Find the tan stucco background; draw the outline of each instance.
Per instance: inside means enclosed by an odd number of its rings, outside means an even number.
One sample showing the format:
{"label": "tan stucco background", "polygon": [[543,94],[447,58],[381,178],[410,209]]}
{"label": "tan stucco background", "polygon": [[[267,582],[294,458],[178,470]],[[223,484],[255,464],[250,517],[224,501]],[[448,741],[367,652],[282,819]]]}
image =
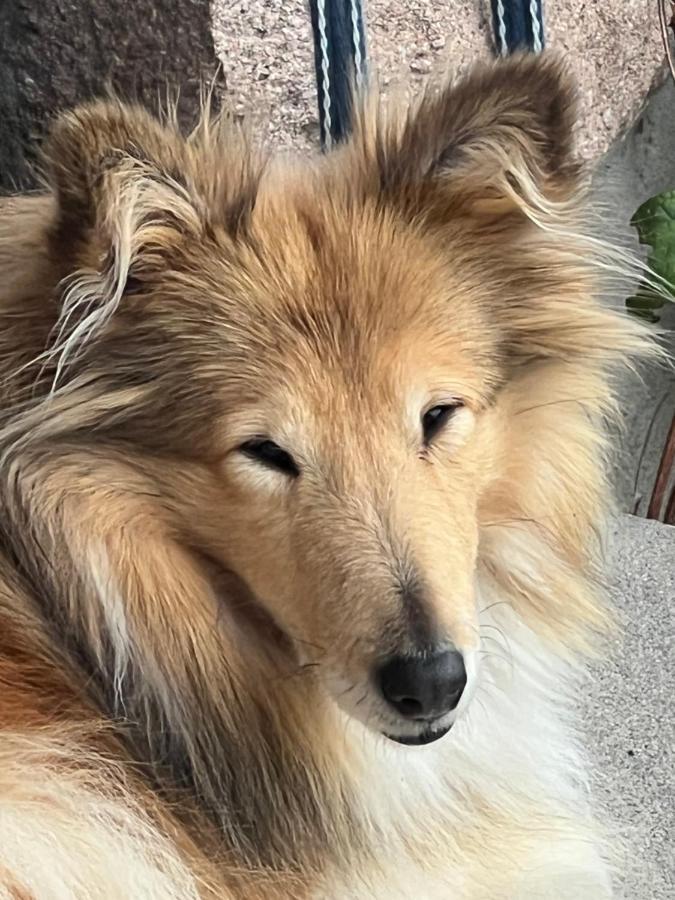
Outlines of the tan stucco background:
{"label": "tan stucco background", "polygon": [[[616,137],[635,120],[650,88],[661,78],[664,70],[656,0],[543,0],[547,43],[565,56],[576,75],[581,89],[580,154],[590,160],[602,154]],[[213,36],[227,85],[228,100],[238,113],[254,114],[265,122],[277,146],[309,146],[318,140],[312,41],[306,0],[212,0]],[[396,82],[418,89],[433,70],[446,66],[459,73],[474,59],[491,54],[492,30],[488,0],[371,0],[365,4],[371,65],[386,89]]]}

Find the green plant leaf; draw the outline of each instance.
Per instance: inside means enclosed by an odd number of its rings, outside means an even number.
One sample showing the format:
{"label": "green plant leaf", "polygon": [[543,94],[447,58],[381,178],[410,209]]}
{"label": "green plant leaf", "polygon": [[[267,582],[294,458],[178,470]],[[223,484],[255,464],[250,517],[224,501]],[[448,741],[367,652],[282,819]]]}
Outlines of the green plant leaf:
{"label": "green plant leaf", "polygon": [[[651,269],[664,283],[664,287],[670,291],[671,296],[675,299],[675,190],[662,193],[651,198],[641,205],[631,219],[631,223],[637,230],[640,242],[651,247],[647,262]],[[638,294],[642,294],[643,290],[639,289]],[[645,293],[650,290],[645,287]]]}
{"label": "green plant leaf", "polygon": [[660,295],[647,291],[643,291],[639,289],[637,293],[626,300],[626,305],[633,309],[652,310],[656,310],[662,308],[665,303],[665,299]]}
{"label": "green plant leaf", "polygon": [[661,319],[655,312],[661,309],[665,303],[664,297],[655,293],[647,288],[641,286],[638,290],[637,294],[626,299],[626,306],[629,311],[635,315],[650,322],[655,323]]}
{"label": "green plant leaf", "polygon": [[660,320],[660,316],[651,311],[647,310],[633,309],[629,309],[629,312],[636,317],[645,321],[651,324],[657,324]]}

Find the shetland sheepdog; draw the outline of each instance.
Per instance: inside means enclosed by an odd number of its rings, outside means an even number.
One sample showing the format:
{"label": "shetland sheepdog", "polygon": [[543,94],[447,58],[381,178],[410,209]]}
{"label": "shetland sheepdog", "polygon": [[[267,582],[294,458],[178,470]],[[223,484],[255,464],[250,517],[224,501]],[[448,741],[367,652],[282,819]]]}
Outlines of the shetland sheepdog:
{"label": "shetland sheepdog", "polygon": [[370,98],[358,104],[351,138],[325,157],[292,161],[272,158],[226,116],[208,116],[185,137],[173,120],[115,100],[87,104],[57,118],[43,150],[48,191],[5,201],[0,231],[0,895],[34,900],[204,900],[385,900],[601,900],[612,896],[613,854],[590,798],[573,700],[583,685],[584,663],[612,622],[602,596],[602,530],[607,508],[606,428],[615,413],[614,374],[649,344],[644,327],[603,304],[603,275],[611,253],[588,227],[587,179],[573,155],[574,91],[560,62],[545,56],[481,64],[456,83],[435,87],[403,108]]}

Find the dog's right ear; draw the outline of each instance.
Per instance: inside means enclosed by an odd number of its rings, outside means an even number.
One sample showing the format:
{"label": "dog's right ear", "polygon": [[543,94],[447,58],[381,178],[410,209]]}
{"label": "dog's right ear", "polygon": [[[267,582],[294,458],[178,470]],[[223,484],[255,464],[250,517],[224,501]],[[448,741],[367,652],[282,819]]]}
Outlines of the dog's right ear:
{"label": "dog's right ear", "polygon": [[95,257],[121,256],[133,266],[143,255],[153,255],[175,234],[198,230],[203,217],[199,198],[187,179],[187,145],[175,128],[162,124],[142,109],[111,101],[85,105],[61,116],[55,123],[44,150],[48,177],[56,198],[56,217],[52,237],[55,254],[68,265],[96,264]]}
{"label": "dog's right ear", "polygon": [[56,197],[57,213],[52,235],[55,258],[71,269],[83,266],[100,270],[102,260],[115,260],[129,267],[129,274],[137,280],[158,267],[157,263],[174,256],[175,246],[191,236],[202,237],[207,230],[221,230],[235,237],[246,228],[253,209],[263,164],[247,142],[246,134],[223,118],[211,119],[206,110],[197,128],[186,139],[173,122],[161,122],[142,108],[113,101],[86,104],[58,118],[44,148],[47,176]]}
{"label": "dog's right ear", "polygon": [[58,118],[44,148],[45,166],[56,204],[47,237],[60,299],[57,343],[49,352],[59,359],[57,377],[93,336],[105,327],[126,297],[145,298],[162,291],[170,273],[184,271],[193,265],[195,248],[211,242],[236,241],[250,226],[262,167],[240,128],[228,126],[228,119],[211,118],[205,110],[198,128],[184,138],[175,124],[161,122],[142,109],[115,101],[87,104]]}

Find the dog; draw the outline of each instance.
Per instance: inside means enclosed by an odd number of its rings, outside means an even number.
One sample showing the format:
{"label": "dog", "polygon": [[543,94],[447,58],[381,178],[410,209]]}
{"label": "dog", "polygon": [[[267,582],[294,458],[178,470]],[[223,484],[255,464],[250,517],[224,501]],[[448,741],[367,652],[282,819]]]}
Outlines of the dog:
{"label": "dog", "polygon": [[435,87],[403,108],[367,99],[355,106],[353,136],[326,156],[294,161],[271,159],[240,126],[206,114],[192,133],[117,100],[90,103],[58,117],[43,150],[49,190],[6,201],[0,232],[1,533],[0,554],[0,882],[3,897],[276,900],[391,898],[462,900],[601,900],[612,896],[613,849],[593,807],[574,709],[588,655],[597,652],[612,621],[602,590],[602,532],[608,508],[607,428],[616,416],[615,374],[649,349],[647,328],[603,303],[604,274],[617,259],[589,224],[587,178],[573,154],[574,90],[561,62],[545,54],[480,64],[458,82]]}

